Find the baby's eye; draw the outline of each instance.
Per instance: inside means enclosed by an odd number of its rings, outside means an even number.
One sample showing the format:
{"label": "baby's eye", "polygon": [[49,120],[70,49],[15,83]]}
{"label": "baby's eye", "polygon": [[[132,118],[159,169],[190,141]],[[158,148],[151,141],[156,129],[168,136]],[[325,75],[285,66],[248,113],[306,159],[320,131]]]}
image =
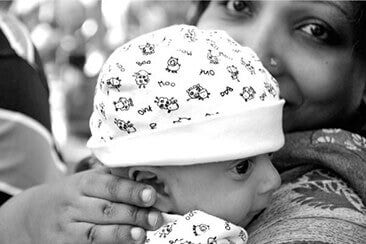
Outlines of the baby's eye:
{"label": "baby's eye", "polygon": [[230,1],[226,1],[226,7],[230,12],[239,14],[243,14],[243,13],[251,16],[253,14],[252,7],[249,1],[237,0],[228,0]]}
{"label": "baby's eye", "polygon": [[231,179],[238,181],[242,181],[248,179],[250,175],[253,170],[254,161],[251,159],[243,159],[241,160],[236,160],[235,162],[231,163],[228,173]]}
{"label": "baby's eye", "polygon": [[250,171],[251,168],[253,163],[251,160],[247,159],[247,160],[240,161],[240,162],[236,164],[235,169],[236,173],[240,175],[243,175]]}

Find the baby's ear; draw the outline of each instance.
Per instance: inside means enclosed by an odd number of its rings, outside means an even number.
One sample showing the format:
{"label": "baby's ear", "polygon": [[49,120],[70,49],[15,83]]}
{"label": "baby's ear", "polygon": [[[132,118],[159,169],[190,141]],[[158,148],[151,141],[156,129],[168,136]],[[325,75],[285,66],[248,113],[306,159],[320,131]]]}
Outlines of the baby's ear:
{"label": "baby's ear", "polygon": [[172,195],[170,194],[169,185],[164,174],[164,172],[157,167],[147,166],[138,166],[129,168],[128,174],[130,179],[152,186],[156,190],[157,194],[157,200],[153,207],[154,207],[161,211],[166,212],[171,212],[173,209],[174,203]]}
{"label": "baby's ear", "polygon": [[157,179],[158,175],[157,174],[157,170],[154,169],[154,167],[144,166],[138,166],[136,167],[130,167],[128,171],[128,174],[129,178],[135,181],[140,182],[146,183],[151,182],[153,183]]}

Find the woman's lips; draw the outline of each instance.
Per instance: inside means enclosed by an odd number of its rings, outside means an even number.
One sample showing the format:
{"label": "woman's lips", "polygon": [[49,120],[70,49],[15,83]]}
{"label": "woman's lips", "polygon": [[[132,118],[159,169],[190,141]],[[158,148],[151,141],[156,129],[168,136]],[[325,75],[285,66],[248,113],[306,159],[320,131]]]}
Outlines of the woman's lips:
{"label": "woman's lips", "polygon": [[284,99],[286,101],[285,106],[286,107],[300,106],[303,102],[303,96],[300,89],[297,84],[296,80],[292,78],[293,77],[287,74],[282,74],[282,75],[275,77],[279,85],[280,91],[280,98]]}

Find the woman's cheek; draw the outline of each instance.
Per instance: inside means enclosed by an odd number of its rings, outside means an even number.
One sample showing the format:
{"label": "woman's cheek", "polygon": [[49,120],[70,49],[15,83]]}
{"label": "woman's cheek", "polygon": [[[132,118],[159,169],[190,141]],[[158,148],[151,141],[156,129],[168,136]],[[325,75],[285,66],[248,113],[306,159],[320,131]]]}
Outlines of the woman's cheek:
{"label": "woman's cheek", "polygon": [[[344,82],[349,74],[349,68],[334,59],[325,59],[308,52],[299,52],[298,48],[284,53],[283,60],[286,60],[286,68],[284,77],[279,79],[281,94],[287,101],[284,111],[284,131],[289,132],[299,130],[315,128],[327,124],[329,120],[333,120],[339,112],[344,110],[344,86]],[[295,50],[297,52],[289,52]]]}
{"label": "woman's cheek", "polygon": [[305,60],[305,58],[302,60],[303,64],[303,68],[299,68],[296,72],[295,78],[301,93],[302,93],[304,102],[309,102],[313,101],[322,103],[323,102],[330,103],[335,102],[339,102],[340,96],[344,93],[345,85],[347,78],[350,74],[350,70],[349,65],[334,59]]}

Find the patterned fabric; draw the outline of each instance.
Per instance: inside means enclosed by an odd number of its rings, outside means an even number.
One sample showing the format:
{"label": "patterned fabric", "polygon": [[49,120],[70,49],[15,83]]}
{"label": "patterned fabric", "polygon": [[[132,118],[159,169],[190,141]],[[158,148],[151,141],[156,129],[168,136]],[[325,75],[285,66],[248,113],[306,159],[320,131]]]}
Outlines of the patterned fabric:
{"label": "patterned fabric", "polygon": [[345,133],[340,129],[325,129],[318,131],[313,134],[312,139],[313,144],[326,143],[328,143],[341,146],[355,152],[355,153],[365,151],[366,149],[366,138],[354,133]]}
{"label": "patterned fabric", "polygon": [[[90,124],[92,135],[88,145],[102,162],[110,166],[126,166],[142,164],[157,165],[202,163],[251,156],[277,150],[283,145],[282,120],[282,108],[284,101],[279,98],[279,87],[275,80],[262,65],[257,56],[251,49],[241,46],[223,31],[211,30],[201,30],[192,26],[179,25],[162,29],[137,38],[117,49],[106,62],[98,79],[94,101],[94,111],[91,117]],[[161,161],[162,149],[167,160]],[[142,148],[144,153],[136,153],[136,148]],[[221,145],[231,145],[223,150]],[[115,154],[123,149],[123,155]],[[118,144],[119,150],[112,147]],[[201,145],[205,145],[207,153]],[[182,145],[187,149],[182,151]],[[115,156],[109,156],[114,152]],[[189,155],[195,155],[194,159]],[[125,162],[121,163],[121,157]]]}
{"label": "patterned fabric", "polygon": [[261,244],[262,243],[325,243],[354,244],[366,243],[366,210],[360,199],[346,184],[346,183],[328,172],[320,170],[315,170],[307,173],[295,181],[284,184],[281,187],[274,195],[271,205],[248,227],[249,239],[249,243]]}
{"label": "patterned fabric", "polygon": [[[273,196],[272,203],[259,217],[248,226],[249,242],[258,244],[267,243],[295,244],[306,243],[328,243],[353,244],[366,243],[366,210],[365,206],[366,168],[366,157],[365,138],[339,129],[326,129],[290,134],[286,136],[286,146],[273,156],[277,167],[281,169],[283,182],[280,188]],[[309,166],[323,169],[309,170]]]}
{"label": "patterned fabric", "polygon": [[287,171],[293,168],[301,166],[310,166],[329,169],[338,175],[360,196],[364,203],[366,203],[366,155],[365,138],[357,134],[352,133],[339,129],[322,129],[322,130],[291,133],[286,135],[286,145],[279,151],[275,153],[273,162],[277,169],[281,172]]}
{"label": "patterned fabric", "polygon": [[233,224],[208,214],[201,211],[196,210],[187,213],[183,216],[174,215],[169,217],[171,220],[156,231],[148,231],[146,241],[145,243],[152,244],[207,244],[227,243],[236,244],[246,244],[248,239],[246,231],[242,228]]}

